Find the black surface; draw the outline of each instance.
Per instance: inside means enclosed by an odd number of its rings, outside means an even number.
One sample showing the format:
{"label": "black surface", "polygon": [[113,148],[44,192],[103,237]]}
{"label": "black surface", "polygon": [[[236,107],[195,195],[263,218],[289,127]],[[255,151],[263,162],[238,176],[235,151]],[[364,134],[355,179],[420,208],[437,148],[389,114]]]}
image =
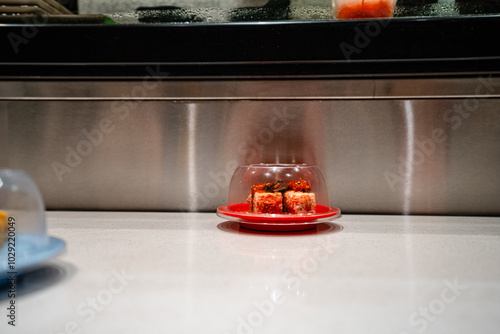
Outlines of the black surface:
{"label": "black surface", "polygon": [[59,3],[75,14],[78,13],[78,0],[55,0]]}
{"label": "black surface", "polygon": [[319,22],[288,22],[201,24],[115,25],[0,25],[0,77],[21,76],[68,76],[131,77],[148,75],[152,72],[164,77],[232,76],[371,75],[409,75],[421,73],[494,72],[500,70],[500,46],[497,42],[497,35],[500,30],[500,16],[472,16],[452,18],[399,18],[380,20],[354,20]]}
{"label": "black surface", "polygon": [[[288,15],[290,0],[269,0],[264,6],[254,7],[250,7],[234,8],[229,11],[229,22],[271,21],[285,20],[289,19]],[[199,15],[190,12],[184,8],[173,6],[143,6],[136,9],[139,22],[148,23],[174,23],[172,22],[183,23],[189,22],[191,23],[204,22],[204,18]]]}

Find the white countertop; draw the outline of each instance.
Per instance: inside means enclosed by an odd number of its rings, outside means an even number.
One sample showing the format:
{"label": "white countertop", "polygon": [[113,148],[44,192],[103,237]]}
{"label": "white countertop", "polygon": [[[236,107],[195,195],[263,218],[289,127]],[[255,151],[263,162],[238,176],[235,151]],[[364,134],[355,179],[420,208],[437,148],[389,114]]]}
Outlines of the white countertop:
{"label": "white countertop", "polygon": [[331,225],[323,225],[321,233],[307,234],[242,233],[212,213],[189,214],[185,213],[47,212],[49,234],[67,241],[66,252],[20,282],[15,329],[7,325],[7,296],[0,296],[0,332],[49,334],[72,333],[213,333],[223,334],[244,333],[330,334],[335,333],[498,333],[500,326],[500,218],[479,217],[367,216],[346,215]]}

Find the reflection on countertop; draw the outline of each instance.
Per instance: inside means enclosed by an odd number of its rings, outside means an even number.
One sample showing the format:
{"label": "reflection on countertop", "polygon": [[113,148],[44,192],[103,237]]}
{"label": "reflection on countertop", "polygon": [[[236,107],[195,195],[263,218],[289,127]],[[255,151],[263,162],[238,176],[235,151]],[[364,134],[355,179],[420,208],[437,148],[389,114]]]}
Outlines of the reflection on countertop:
{"label": "reflection on countertop", "polygon": [[[74,274],[45,288],[25,294],[18,299],[23,333],[60,333],[69,328],[90,333],[127,333],[150,332],[193,333],[333,333],[446,333],[496,333],[500,323],[497,312],[500,306],[500,268],[497,261],[500,248],[500,217],[394,216],[344,215],[341,220],[319,226],[317,230],[298,233],[266,233],[244,230],[235,224],[221,220],[213,213],[103,212],[47,212],[49,234],[64,239],[68,246],[67,252],[56,260],[75,266]],[[1,333],[11,333],[3,321],[0,326]],[[0,308],[4,308],[6,300],[0,300]]]}

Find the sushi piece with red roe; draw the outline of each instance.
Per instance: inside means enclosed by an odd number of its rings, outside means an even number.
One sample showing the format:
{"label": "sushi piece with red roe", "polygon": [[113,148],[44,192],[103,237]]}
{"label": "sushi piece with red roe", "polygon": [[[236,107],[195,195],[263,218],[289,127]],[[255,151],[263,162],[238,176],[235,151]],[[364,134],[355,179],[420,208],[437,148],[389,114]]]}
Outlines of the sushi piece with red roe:
{"label": "sushi piece with red roe", "polygon": [[299,179],[288,183],[287,188],[288,190],[284,192],[283,200],[284,204],[284,212],[287,213],[298,214],[315,213],[316,203],[315,194],[311,192],[312,188],[309,182],[303,179]]}
{"label": "sushi piece with red roe", "polygon": [[273,183],[258,183],[253,186],[250,194],[247,200],[250,205],[250,212],[260,214],[283,214],[283,194],[279,190],[280,185],[284,182],[278,181]]}
{"label": "sushi piece with red roe", "polygon": [[258,183],[252,186],[250,195],[247,200],[250,205],[250,212],[260,214],[279,214],[283,213],[300,214],[315,213],[316,205],[315,193],[311,192],[312,188],[310,183],[303,179],[290,181],[284,188],[282,180],[271,183]]}

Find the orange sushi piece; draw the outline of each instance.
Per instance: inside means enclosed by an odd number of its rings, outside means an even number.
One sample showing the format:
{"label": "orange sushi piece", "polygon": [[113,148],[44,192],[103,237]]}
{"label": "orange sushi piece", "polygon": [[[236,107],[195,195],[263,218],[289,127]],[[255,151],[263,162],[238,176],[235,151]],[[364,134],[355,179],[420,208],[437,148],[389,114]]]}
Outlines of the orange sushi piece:
{"label": "orange sushi piece", "polygon": [[283,213],[283,195],[279,192],[256,192],[253,196],[251,206],[253,213],[262,214],[266,213],[271,214],[279,214]]}
{"label": "orange sushi piece", "polygon": [[284,195],[284,212],[289,213],[296,214],[315,213],[316,203],[315,194],[310,192],[292,191],[287,191]]}
{"label": "orange sushi piece", "polygon": [[2,247],[2,246],[7,239],[8,233],[8,218],[7,214],[3,211],[0,210],[0,247]]}

